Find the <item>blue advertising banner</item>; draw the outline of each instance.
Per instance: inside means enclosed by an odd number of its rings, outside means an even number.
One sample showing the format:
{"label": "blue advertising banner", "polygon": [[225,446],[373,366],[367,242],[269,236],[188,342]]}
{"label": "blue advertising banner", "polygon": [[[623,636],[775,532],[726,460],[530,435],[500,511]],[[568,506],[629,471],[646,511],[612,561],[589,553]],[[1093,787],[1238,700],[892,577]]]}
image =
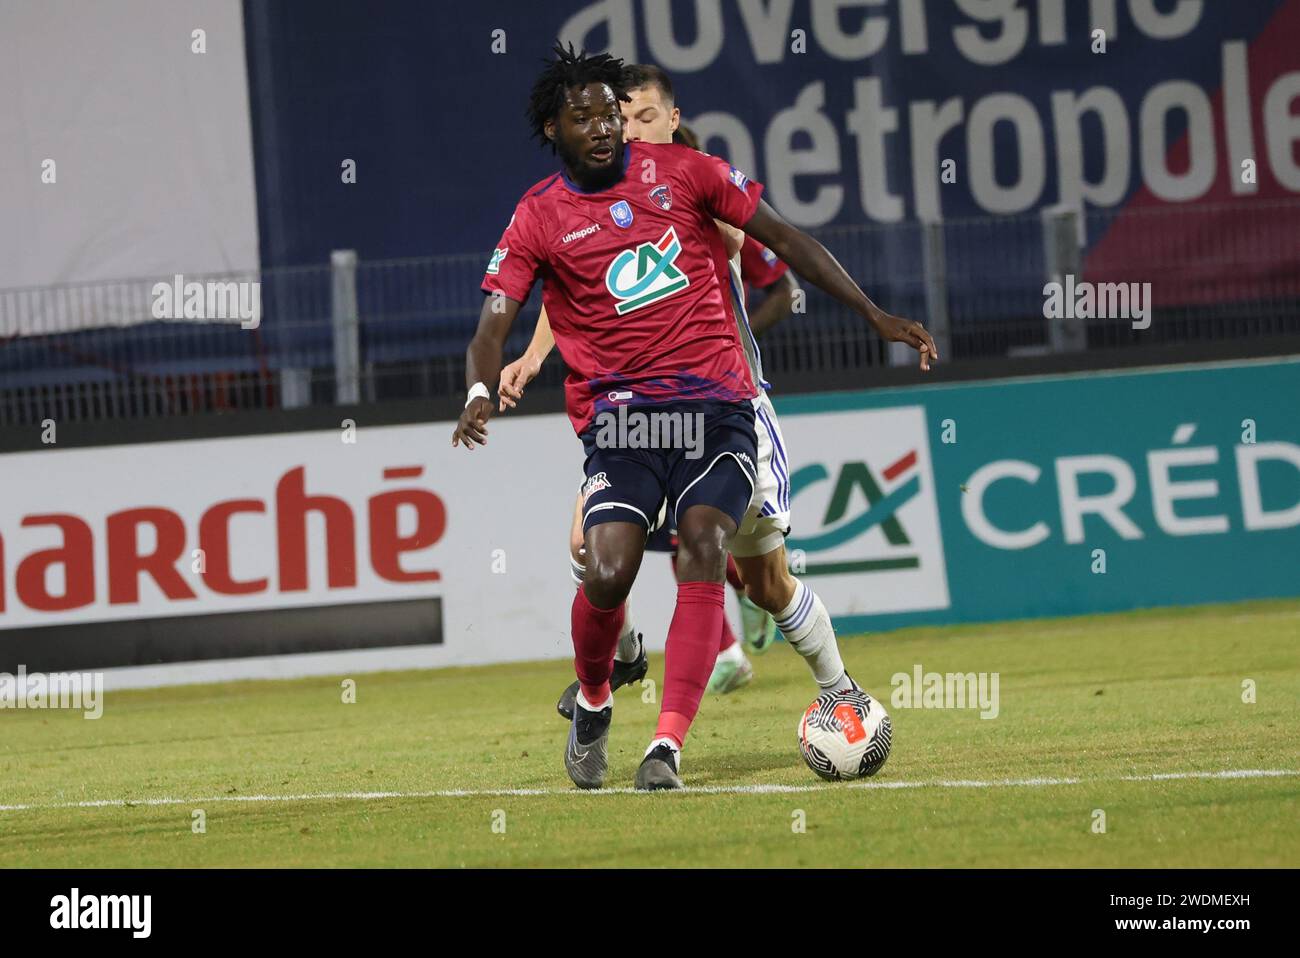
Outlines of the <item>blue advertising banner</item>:
{"label": "blue advertising banner", "polygon": [[[1071,0],[576,0],[482,4],[401,2],[367,5],[341,0],[305,4],[246,1],[245,14],[264,265],[320,263],[334,247],[358,248],[363,259],[491,250],[523,189],[555,169],[553,156],[530,141],[523,115],[530,85],[555,38],[663,67],[672,75],[684,117],[704,138],[705,146],[766,184],[768,200],[801,227],[1020,214],[1057,204],[1111,210],[1198,201],[1263,200],[1300,195],[1296,98],[1300,93],[1300,0]],[[343,174],[352,160],[354,183]]]}
{"label": "blue advertising banner", "polygon": [[792,565],[813,583],[842,631],[877,630],[905,625],[1081,614],[1148,607],[1300,595],[1300,393],[1300,357],[1257,362],[794,397],[776,401],[788,443],[794,527],[787,543]]}

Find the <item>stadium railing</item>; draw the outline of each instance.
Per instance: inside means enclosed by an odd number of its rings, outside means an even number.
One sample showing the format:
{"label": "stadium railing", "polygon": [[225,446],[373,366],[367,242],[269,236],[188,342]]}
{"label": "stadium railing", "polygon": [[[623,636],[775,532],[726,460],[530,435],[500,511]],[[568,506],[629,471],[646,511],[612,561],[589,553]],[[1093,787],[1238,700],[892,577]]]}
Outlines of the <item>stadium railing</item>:
{"label": "stadium railing", "polygon": [[[249,274],[183,275],[185,284],[256,284],[261,297],[258,321],[158,318],[157,284],[173,285],[173,276],[0,291],[0,426],[38,425],[47,418],[60,421],[159,417],[240,409],[287,409],[315,405],[459,396],[464,390],[464,351],[478,321],[484,253],[368,262],[338,250],[329,264],[267,268]],[[1104,352],[1134,345],[1293,337],[1300,333],[1300,200],[1089,211],[1050,210],[1021,216],[832,227],[813,231],[878,303],[895,313],[925,320],[947,362],[1085,351],[1105,366]],[[768,379],[797,381],[801,390],[834,383],[838,374],[913,360],[879,341],[857,316],[816,289],[806,289],[801,314],[770,330],[761,342]],[[1154,305],[1146,328],[1129,316],[1047,319],[1045,284],[1069,277],[1093,283],[1150,284]],[[531,335],[540,300],[535,292],[506,347],[507,360],[519,355]],[[556,387],[565,373],[558,358],[546,363],[538,386]]]}

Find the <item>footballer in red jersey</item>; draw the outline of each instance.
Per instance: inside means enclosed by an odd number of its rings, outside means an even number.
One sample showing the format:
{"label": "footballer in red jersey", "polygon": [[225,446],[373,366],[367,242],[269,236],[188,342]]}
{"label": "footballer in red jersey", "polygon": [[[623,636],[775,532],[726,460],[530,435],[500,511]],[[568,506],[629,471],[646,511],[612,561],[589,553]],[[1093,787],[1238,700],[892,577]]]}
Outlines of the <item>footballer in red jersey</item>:
{"label": "footballer in red jersey", "polygon": [[[622,60],[559,49],[534,84],[528,112],[536,135],[560,154],[562,171],[527,191],[491,260],[482,286],[488,295],[467,354],[468,401],[452,436],[453,445],[485,444],[492,405],[485,383],[497,380],[504,341],[533,284],[539,278],[556,342],[571,371],[566,383],[567,409],[587,453],[583,528],[589,567],[571,613],[576,669],[580,687],[563,763],[578,787],[597,788],[605,781],[612,702],[609,680],[626,598],[639,567],[648,534],[669,510],[678,535],[678,599],[667,640],[664,691],[657,731],[635,777],[640,789],[679,788],[680,752],[712,667],[723,615],[723,586],[727,549],[754,493],[756,385],[743,358],[734,321],[716,269],[714,218],[744,229],[806,278],[861,314],[883,337],[917,347],[924,369],[935,356],[933,341],[920,325],[877,308],[821,245],[780,218],[761,198],[762,187],[726,163],[677,145],[624,144],[620,111]],[[630,411],[696,424],[696,442],[663,447],[630,441],[634,433],[604,432],[615,409],[621,428]]]}
{"label": "footballer in red jersey", "polygon": [[[608,189],[587,191],[561,171],[527,191],[495,251],[483,285],[484,291],[524,303],[536,278],[543,280],[542,296],[557,347],[570,371],[565,385],[568,413],[579,434],[599,412],[620,407],[696,400],[745,401],[757,392],[739,350],[737,328],[716,268],[714,217],[737,225],[751,219],[762,189],[721,160],[681,146],[633,142],[620,151],[624,176]],[[641,170],[655,174],[647,183]]]}
{"label": "footballer in red jersey", "polygon": [[[784,508],[788,478],[776,414],[764,393],[754,399],[759,447],[758,492],[729,551],[726,580],[735,590],[741,613],[740,643],[724,617],[717,658],[706,689],[724,695],[746,686],[755,674],[745,649],[757,654],[770,649],[778,631],[777,618],[801,608],[797,586],[788,573],[783,541],[789,530],[789,513]],[[732,227],[715,223],[726,242],[718,263],[719,280],[730,292],[739,335],[753,379],[767,389],[754,336],[791,315],[799,287],[792,273],[761,244]],[[682,121],[670,75],[653,64],[626,65],[623,82],[628,101],[621,104],[625,142],[680,143],[700,151],[700,141]],[[809,662],[820,690],[849,684],[829,617],[811,614],[791,620],[785,636],[791,647]],[[547,314],[543,307],[525,354],[502,369],[499,387],[500,410],[513,409],[555,345]],[[645,678],[648,668],[642,636],[627,602],[610,680],[612,691]],[[582,496],[574,505],[569,544],[569,571],[576,587],[581,588],[586,570]],[[647,539],[646,551],[667,552],[675,563],[676,545],[672,527],[666,523]],[[575,680],[565,688],[556,704],[557,714],[571,724],[580,683]],[[751,316],[745,310],[750,286],[762,291],[762,301]],[[743,561],[750,569],[750,585],[739,567]]]}

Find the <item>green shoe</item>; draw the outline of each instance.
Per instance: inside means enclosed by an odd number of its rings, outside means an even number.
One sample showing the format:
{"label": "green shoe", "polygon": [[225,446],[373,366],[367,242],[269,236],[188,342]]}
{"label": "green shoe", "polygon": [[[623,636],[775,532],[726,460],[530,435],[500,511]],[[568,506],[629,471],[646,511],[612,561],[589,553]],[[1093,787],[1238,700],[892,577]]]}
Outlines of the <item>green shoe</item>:
{"label": "green shoe", "polygon": [[708,691],[720,694],[725,694],[735,690],[747,684],[753,677],[753,669],[748,659],[742,657],[739,663],[724,659],[720,659],[716,662],[707,687]]}
{"label": "green shoe", "polygon": [[770,614],[756,605],[746,597],[740,597],[740,604],[742,623],[742,640],[747,649],[756,655],[765,652],[775,641],[777,631],[775,621]]}

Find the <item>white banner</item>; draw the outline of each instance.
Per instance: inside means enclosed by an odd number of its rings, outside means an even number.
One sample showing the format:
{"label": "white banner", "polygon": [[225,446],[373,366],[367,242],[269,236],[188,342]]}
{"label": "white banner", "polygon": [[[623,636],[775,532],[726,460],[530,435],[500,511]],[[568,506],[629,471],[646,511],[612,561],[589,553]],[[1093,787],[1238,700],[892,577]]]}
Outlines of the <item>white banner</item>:
{"label": "white banner", "polygon": [[[0,4],[0,215],[0,289],[187,274],[243,273],[259,267],[258,236],[242,11],[240,0],[116,0],[110,3],[42,0]],[[135,307],[129,288],[96,297],[79,292],[61,299],[10,296],[0,301],[0,337],[150,320],[148,298]]]}
{"label": "white banner", "polygon": [[[428,666],[569,657],[572,587],[568,572],[568,529],[581,476],[582,450],[565,416],[494,419],[488,446],[470,452],[450,446],[451,423],[379,427],[355,426],[326,431],[0,455],[0,632],[37,626],[439,597],[443,608],[443,644],[400,653],[391,663]],[[922,408],[786,417],[790,475],[795,479],[793,549],[833,615],[946,608],[948,597]],[[633,593],[632,609],[651,649],[662,649],[676,596],[667,559],[648,555]],[[212,663],[204,677],[221,677],[220,663]]]}

